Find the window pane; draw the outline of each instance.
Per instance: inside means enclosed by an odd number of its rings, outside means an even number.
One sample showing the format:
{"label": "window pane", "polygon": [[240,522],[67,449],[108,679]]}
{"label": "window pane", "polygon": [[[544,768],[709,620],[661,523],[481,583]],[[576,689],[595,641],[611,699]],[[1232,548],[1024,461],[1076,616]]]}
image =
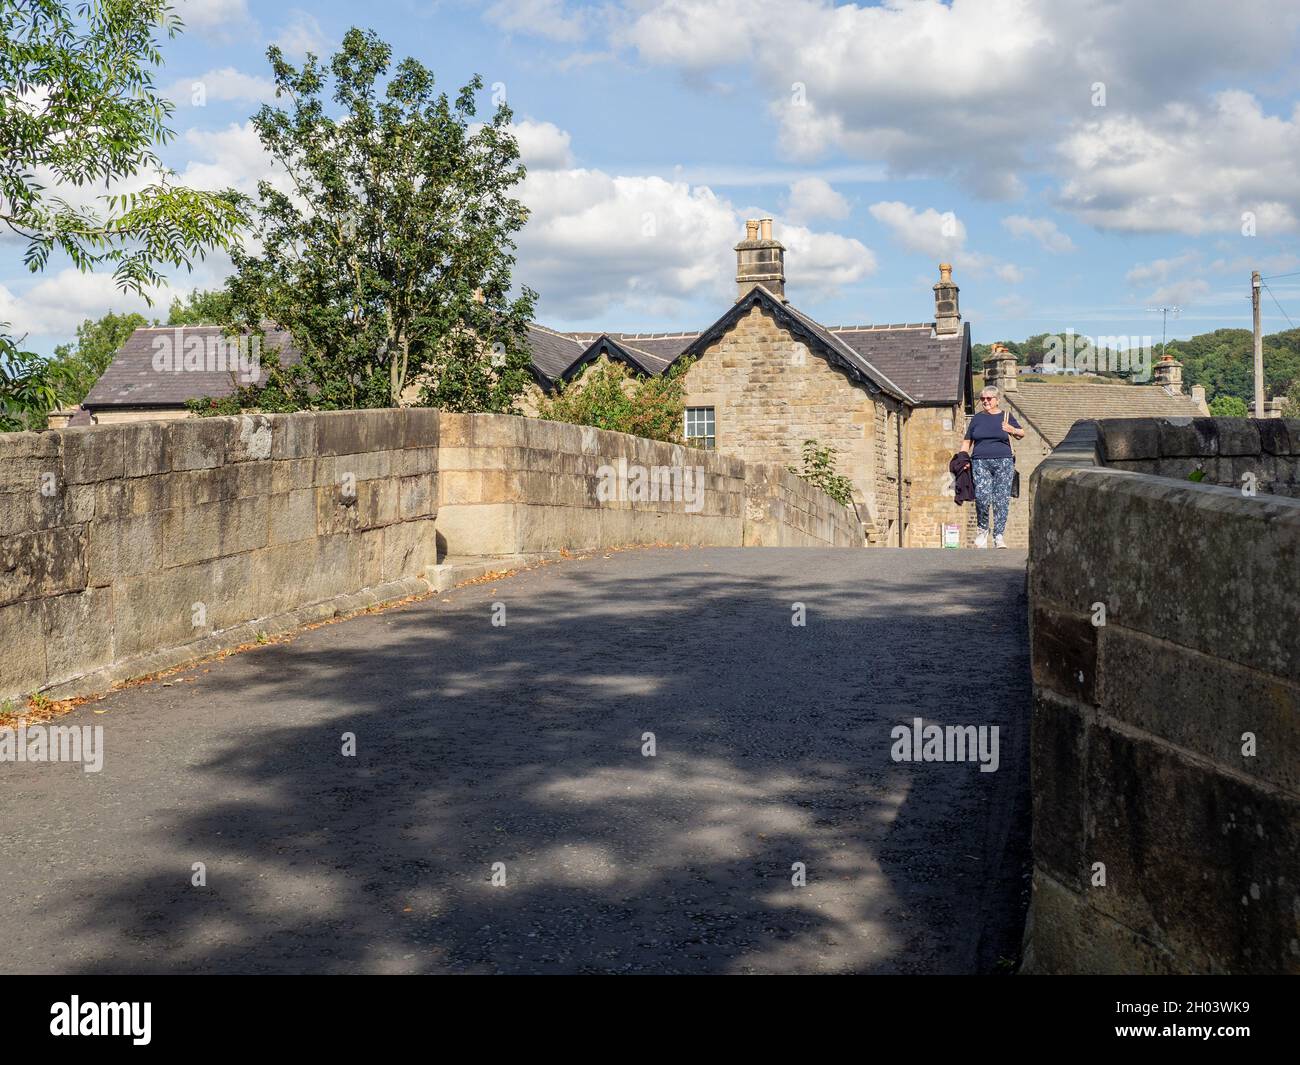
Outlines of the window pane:
{"label": "window pane", "polygon": [[684,409],[684,437],[695,446],[712,449],[716,444],[715,412],[713,407],[693,407]]}

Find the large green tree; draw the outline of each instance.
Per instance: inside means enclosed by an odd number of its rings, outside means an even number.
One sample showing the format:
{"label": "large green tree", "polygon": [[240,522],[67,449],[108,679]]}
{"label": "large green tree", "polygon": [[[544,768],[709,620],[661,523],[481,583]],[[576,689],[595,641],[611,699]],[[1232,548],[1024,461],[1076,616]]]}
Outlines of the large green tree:
{"label": "large green tree", "polygon": [[266,388],[241,395],[241,403],[272,409],[291,407],[339,408],[399,405],[418,388],[420,401],[454,411],[509,411],[530,378],[526,330],[536,296],[531,290],[510,296],[516,234],[526,221],[527,210],[510,194],[524,175],[506,106],[497,107],[489,122],[474,124],[478,76],[460,89],[454,100],[435,92],[433,72],[409,57],[392,67],[391,48],[371,32],[351,29],[325,71],[311,54],[301,68],[290,65],[276,46],[267,51],[279,96],[288,100],[287,108],[264,106],[252,119],[262,143],[284,176],[284,185],[263,181],[249,207],[257,249],[235,251],[236,274],[227,285],[234,305],[230,325],[254,330],[269,319],[290,331],[303,357],[294,367],[270,366]]}
{"label": "large green tree", "polygon": [[[0,0],[0,223],[24,243],[24,261],[31,271],[43,270],[57,251],[83,271],[110,264],[119,289],[145,295],[169,267],[187,267],[213,248],[230,248],[241,222],[235,194],[202,192],[176,185],[154,150],[174,135],[166,125],[174,106],[155,90],[152,70],[161,64],[159,38],[174,36],[182,25],[165,0],[90,0],[76,5],[53,0]],[[24,426],[61,399],[55,363],[21,350],[4,323],[0,325],[0,415],[9,425],[20,411]]]}

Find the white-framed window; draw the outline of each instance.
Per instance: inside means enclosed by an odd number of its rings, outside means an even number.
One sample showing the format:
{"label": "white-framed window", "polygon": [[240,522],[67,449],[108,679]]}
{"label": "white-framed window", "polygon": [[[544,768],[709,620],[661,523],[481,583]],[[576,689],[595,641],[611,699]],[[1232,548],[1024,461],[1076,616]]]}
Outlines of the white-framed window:
{"label": "white-framed window", "polygon": [[707,449],[714,449],[716,444],[715,408],[711,407],[689,407],[684,410],[684,436],[688,444]]}

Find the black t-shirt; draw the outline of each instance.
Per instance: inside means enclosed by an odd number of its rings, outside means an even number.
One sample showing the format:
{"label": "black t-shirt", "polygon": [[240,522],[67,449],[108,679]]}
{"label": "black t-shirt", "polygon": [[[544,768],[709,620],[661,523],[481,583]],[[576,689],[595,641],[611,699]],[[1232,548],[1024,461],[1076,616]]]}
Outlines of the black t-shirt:
{"label": "black t-shirt", "polygon": [[1021,428],[1020,424],[1009,411],[1001,410],[996,413],[980,412],[973,415],[969,422],[964,439],[975,441],[971,459],[1014,458],[1009,436],[1002,428],[1004,417],[1014,428]]}

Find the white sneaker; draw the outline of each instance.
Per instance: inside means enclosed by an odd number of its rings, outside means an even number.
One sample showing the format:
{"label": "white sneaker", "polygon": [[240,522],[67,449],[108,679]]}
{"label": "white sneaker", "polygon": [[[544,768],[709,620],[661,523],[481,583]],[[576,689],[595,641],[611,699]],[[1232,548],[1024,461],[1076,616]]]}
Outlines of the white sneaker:
{"label": "white sneaker", "polygon": [[1002,535],[996,535],[994,539],[995,548],[1001,548],[1005,549],[1007,546]]}
{"label": "white sneaker", "polygon": [[978,530],[974,543],[975,548],[983,549],[987,547],[988,538],[988,534],[986,530]]}

